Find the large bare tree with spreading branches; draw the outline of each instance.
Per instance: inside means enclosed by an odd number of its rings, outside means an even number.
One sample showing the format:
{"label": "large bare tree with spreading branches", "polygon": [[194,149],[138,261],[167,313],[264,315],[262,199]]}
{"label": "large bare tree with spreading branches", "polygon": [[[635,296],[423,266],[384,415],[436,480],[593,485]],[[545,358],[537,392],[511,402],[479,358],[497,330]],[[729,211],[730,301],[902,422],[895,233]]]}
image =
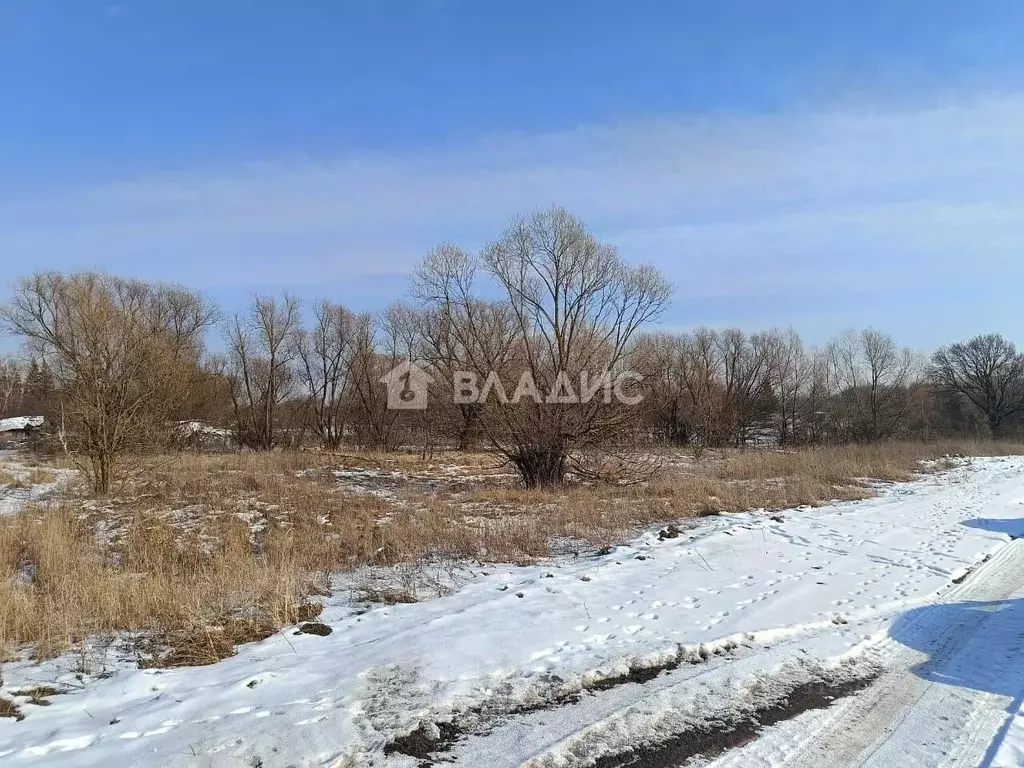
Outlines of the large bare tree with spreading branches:
{"label": "large bare tree with spreading branches", "polygon": [[998,436],[1010,418],[1024,411],[1024,356],[1018,353],[1014,344],[999,334],[988,334],[978,336],[965,343],[957,343],[941,348],[934,353],[930,370],[932,380],[942,389],[963,397],[983,413],[991,433]]}
{"label": "large bare tree with spreading branches", "polygon": [[[448,246],[429,255],[417,273],[414,293],[455,325],[462,340],[448,365],[475,373],[480,381],[495,380],[509,397],[509,403],[487,401],[483,410],[482,427],[487,437],[514,465],[527,487],[562,484],[572,463],[596,448],[608,453],[627,438],[641,411],[605,396],[579,397],[592,382],[607,382],[626,372],[635,337],[643,324],[659,316],[671,297],[671,288],[659,272],[649,265],[629,266],[613,247],[597,240],[578,219],[559,207],[517,217],[499,238],[474,257]],[[472,286],[480,271],[503,293],[499,308],[476,297]]]}
{"label": "large bare tree with spreading branches", "polygon": [[12,299],[0,311],[6,328],[24,340],[29,351],[45,362],[52,373],[59,411],[59,434],[67,451],[86,473],[97,493],[107,493],[130,457],[166,438],[169,420],[175,418],[198,380],[204,332],[217,319],[213,306],[200,295],[179,286],[147,283],[94,273],[38,273],[17,283]]}

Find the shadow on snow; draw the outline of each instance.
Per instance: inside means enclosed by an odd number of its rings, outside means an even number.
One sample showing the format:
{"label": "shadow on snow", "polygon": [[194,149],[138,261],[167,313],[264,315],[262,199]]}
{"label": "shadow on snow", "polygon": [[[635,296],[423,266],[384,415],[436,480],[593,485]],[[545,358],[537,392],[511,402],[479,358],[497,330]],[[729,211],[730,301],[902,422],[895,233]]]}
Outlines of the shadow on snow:
{"label": "shadow on snow", "polygon": [[[990,765],[1016,714],[1024,703],[1024,598],[987,601],[971,601],[926,606],[909,611],[894,621],[889,636],[905,646],[928,654],[929,658],[914,667],[911,672],[930,682],[1004,696],[1011,700],[1007,708],[1010,715],[994,739],[981,766]],[[965,526],[1019,538],[1024,537],[1024,519],[974,519],[965,522]]]}

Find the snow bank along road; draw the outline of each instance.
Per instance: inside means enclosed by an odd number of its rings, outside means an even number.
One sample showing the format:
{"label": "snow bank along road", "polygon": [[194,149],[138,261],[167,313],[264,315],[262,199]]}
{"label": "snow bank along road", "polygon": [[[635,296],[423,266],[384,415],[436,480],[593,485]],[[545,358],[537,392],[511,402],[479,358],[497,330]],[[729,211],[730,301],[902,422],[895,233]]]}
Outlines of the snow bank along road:
{"label": "snow bank along road", "polygon": [[[430,758],[461,766],[550,766],[679,765],[696,748],[720,766],[1024,765],[1024,716],[1018,716],[1024,670],[1024,539],[1024,458],[977,460],[947,473],[885,488],[878,499],[819,508],[712,518],[667,539],[653,531],[607,554],[525,568],[485,567],[451,597],[413,605],[384,606],[359,614],[342,594],[330,599],[321,618],[335,629],[330,636],[279,634],[213,667],[142,671],[114,662],[103,679],[75,679],[76,659],[5,665],[2,695],[38,684],[62,689],[46,708],[20,702],[25,720],[0,720],[0,759],[6,765],[411,766]],[[752,718],[777,724],[758,729]]]}

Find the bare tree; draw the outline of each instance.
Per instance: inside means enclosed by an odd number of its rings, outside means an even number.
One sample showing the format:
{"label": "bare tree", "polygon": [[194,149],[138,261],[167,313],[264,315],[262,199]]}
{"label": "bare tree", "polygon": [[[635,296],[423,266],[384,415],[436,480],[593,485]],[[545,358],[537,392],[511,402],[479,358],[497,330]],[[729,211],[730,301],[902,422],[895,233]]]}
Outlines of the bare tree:
{"label": "bare tree", "polygon": [[418,315],[420,344],[413,353],[420,362],[435,374],[435,400],[456,425],[455,442],[460,451],[469,448],[481,435],[484,408],[481,403],[464,401],[455,397],[454,385],[456,376],[462,370],[508,373],[515,354],[517,333],[516,322],[508,302],[482,300],[473,296],[473,284],[478,265],[472,256],[453,244],[443,244],[429,253],[418,269],[412,285],[412,293],[423,305]]}
{"label": "bare tree", "polygon": [[278,411],[283,401],[292,393],[295,375],[292,367],[296,354],[296,342],[300,329],[299,300],[295,297],[285,293],[282,297],[256,296],[247,312],[237,314],[229,321],[225,331],[227,346],[227,374],[239,443],[255,449],[269,450],[277,444]]}
{"label": "bare tree", "polygon": [[717,331],[701,326],[683,339],[681,372],[689,400],[688,407],[696,441],[705,446],[721,446],[729,440],[730,428],[722,360],[718,352],[720,347]]}
{"label": "bare tree", "polygon": [[[622,373],[638,331],[645,322],[657,317],[670,299],[671,289],[660,274],[651,266],[628,267],[612,247],[599,242],[579,220],[558,207],[516,218],[499,239],[487,246],[479,258],[461,258],[440,266],[428,260],[418,275],[420,285],[451,287],[433,306],[449,309],[452,319],[464,325],[462,334],[473,341],[465,351],[467,368],[484,378],[494,375],[506,389],[518,385],[507,377],[517,369],[529,377],[531,396],[484,410],[483,428],[489,440],[510,460],[528,487],[563,483],[572,458],[602,445],[606,449],[627,436],[641,412],[597,396],[577,403],[567,390],[583,380],[606,379]],[[511,324],[498,333],[509,333],[509,343],[499,350],[501,360],[486,360],[492,350],[483,341],[491,330],[478,312],[470,290],[476,269],[482,269],[502,289]]]}
{"label": "bare tree", "polygon": [[130,453],[159,441],[167,431],[167,421],[179,412],[195,382],[193,376],[203,344],[203,333],[217,319],[215,309],[201,296],[178,286],[151,284],[93,273],[79,273],[67,276],[56,273],[40,273],[19,282],[11,300],[0,312],[6,326],[25,341],[29,351],[48,364],[54,380],[60,413],[60,426],[68,451],[88,475],[96,492],[107,493]]}
{"label": "bare tree", "polygon": [[965,343],[957,343],[941,348],[934,353],[930,370],[931,378],[940,389],[963,396],[983,413],[992,434],[999,435],[1010,417],[1024,411],[1024,358],[1017,352],[1014,344],[998,334],[979,335]]}
{"label": "bare tree", "polygon": [[704,447],[721,445],[729,440],[731,434],[718,332],[702,327],[689,334],[654,334],[643,339],[639,350],[645,362],[640,365],[651,402],[644,405],[649,409],[660,410],[660,431],[672,442]]}
{"label": "bare tree", "polygon": [[22,367],[12,358],[0,360],[0,418],[20,409],[23,399],[25,384],[25,377],[22,371]]}
{"label": "bare tree", "polygon": [[768,374],[777,407],[777,424],[776,437],[778,444],[785,445],[797,441],[802,425],[800,414],[801,397],[805,394],[808,381],[809,361],[802,342],[796,331],[791,328],[786,331],[773,330],[765,334],[765,343],[768,350]]}
{"label": "bare tree", "polygon": [[898,431],[907,414],[909,406],[908,387],[913,383],[916,370],[914,354],[908,349],[899,349],[890,335],[874,329],[857,332],[847,332],[831,343],[828,349],[830,371],[836,391],[837,423],[840,432],[855,440],[870,441],[890,437]]}
{"label": "bare tree", "polygon": [[805,372],[805,390],[798,399],[796,422],[800,442],[817,444],[823,442],[827,437],[829,426],[829,408],[833,394],[828,351],[821,349],[811,349],[807,356]]}
{"label": "bare tree", "polygon": [[355,325],[353,357],[350,378],[353,402],[352,409],[354,430],[359,444],[364,447],[387,451],[397,448],[401,440],[400,421],[405,411],[388,409],[386,386],[382,382],[382,378],[408,356],[408,339],[401,334],[392,312],[385,312],[380,315],[363,314],[357,317]]}
{"label": "bare tree", "polygon": [[687,407],[687,395],[682,378],[683,335],[658,332],[644,334],[638,338],[633,358],[633,368],[643,376],[645,419],[658,437],[671,443],[682,445],[689,443],[692,437],[692,426]]}
{"label": "bare tree", "polygon": [[331,450],[337,449],[344,437],[350,402],[350,381],[355,350],[356,316],[343,306],[324,300],[314,308],[314,325],[309,331],[300,331],[297,336],[298,376],[307,393],[309,409],[315,427],[324,448]]}
{"label": "bare tree", "polygon": [[738,448],[746,445],[751,436],[752,428],[769,420],[774,409],[773,394],[769,374],[772,350],[768,338],[759,334],[748,337],[738,329],[726,329],[717,336],[723,372],[728,418],[734,443]]}

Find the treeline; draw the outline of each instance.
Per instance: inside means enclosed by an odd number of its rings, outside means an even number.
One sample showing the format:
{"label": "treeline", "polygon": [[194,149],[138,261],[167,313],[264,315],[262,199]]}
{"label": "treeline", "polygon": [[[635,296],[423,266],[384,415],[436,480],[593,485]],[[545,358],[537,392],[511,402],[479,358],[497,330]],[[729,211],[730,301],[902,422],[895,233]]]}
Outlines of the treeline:
{"label": "treeline", "polygon": [[[877,330],[848,331],[821,348],[808,348],[793,329],[746,334],[736,328],[719,331],[703,328],[687,334],[657,334],[640,339],[640,366],[648,375],[648,424],[664,439],[673,443],[736,447],[758,442],[786,445],[867,442],[897,438],[926,440],[951,436],[1019,437],[1024,393],[1021,361],[1012,344],[996,334],[938,350],[931,358],[898,345],[890,335]],[[989,400],[987,392],[1005,388],[1006,399]]]}
{"label": "treeline", "polygon": [[[142,453],[227,434],[232,445],[257,450],[317,445],[332,451],[346,445],[390,451],[403,445],[494,448],[505,455],[529,486],[559,483],[571,472],[601,476],[622,472],[639,447],[661,443],[695,446],[793,445],[964,436],[1018,437],[1024,427],[1024,360],[1010,342],[994,334],[947,346],[929,356],[900,347],[887,333],[872,329],[846,333],[821,348],[807,347],[793,329],[757,333],[701,328],[682,334],[659,332],[656,324],[673,291],[652,266],[630,266],[565,210],[553,209],[517,217],[496,240],[474,255],[448,243],[429,253],[415,272],[407,299],[375,314],[357,314],[329,300],[304,308],[293,295],[259,296],[243,311],[228,317],[201,294],[186,288],[91,273],[40,273],[19,281],[0,313],[5,329],[23,342],[23,352],[0,365],[0,415],[47,415],[52,446],[78,459],[99,491],[107,491],[123,465]],[[426,410],[390,409],[383,377],[409,359],[431,376]],[[540,398],[458,402],[455,380],[466,373],[507,393],[523,392],[524,375]],[[547,397],[601,378],[629,374],[628,397],[597,396],[585,401]]]}

